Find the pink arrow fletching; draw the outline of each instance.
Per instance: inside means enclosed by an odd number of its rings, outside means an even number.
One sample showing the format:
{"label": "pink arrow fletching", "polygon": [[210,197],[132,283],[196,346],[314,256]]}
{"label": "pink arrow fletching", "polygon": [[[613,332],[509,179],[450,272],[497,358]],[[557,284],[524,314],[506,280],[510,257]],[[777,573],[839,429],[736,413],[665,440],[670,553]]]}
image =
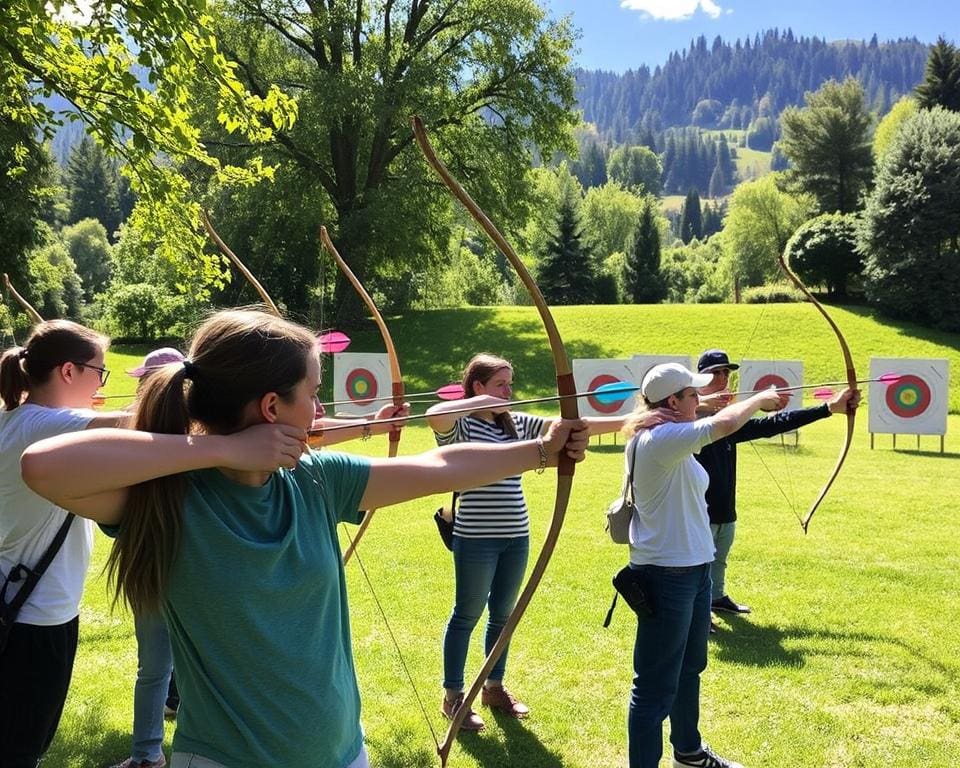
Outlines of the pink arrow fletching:
{"label": "pink arrow fletching", "polygon": [[834,392],[832,388],[823,387],[823,388],[814,389],[813,396],[815,399],[824,400],[828,400],[834,396]]}
{"label": "pink arrow fletching", "polygon": [[320,352],[324,354],[332,354],[342,352],[350,345],[351,339],[346,335],[338,331],[331,331],[317,336],[317,342]]}
{"label": "pink arrow fletching", "polygon": [[450,383],[440,388],[436,391],[436,395],[439,399],[448,401],[464,399],[464,391],[460,383]]}
{"label": "pink arrow fletching", "polygon": [[902,376],[894,373],[887,373],[880,376],[876,379],[879,383],[891,384],[895,383],[899,381],[903,378]]}

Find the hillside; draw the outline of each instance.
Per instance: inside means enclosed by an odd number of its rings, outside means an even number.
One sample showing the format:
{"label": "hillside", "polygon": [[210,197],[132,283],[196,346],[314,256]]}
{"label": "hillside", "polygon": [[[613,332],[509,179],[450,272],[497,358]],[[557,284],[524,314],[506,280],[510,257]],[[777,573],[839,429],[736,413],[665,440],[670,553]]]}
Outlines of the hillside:
{"label": "hillside", "polygon": [[616,142],[628,141],[638,131],[659,131],[671,127],[695,125],[705,128],[747,129],[760,117],[776,118],[786,106],[803,104],[804,92],[815,90],[825,81],[853,76],[864,85],[869,105],[881,115],[901,96],[911,91],[922,78],[929,45],[912,38],[881,43],[874,37],[869,41],[841,41],[832,43],[816,37],[795,37],[791,30],[772,29],[733,44],[718,37],[709,44],[704,36],[693,40],[687,49],[671,54],[667,62],[651,71],[646,66],[620,74],[601,71],[579,70],[576,75],[579,88],[579,102],[587,122],[596,124],[602,135]]}

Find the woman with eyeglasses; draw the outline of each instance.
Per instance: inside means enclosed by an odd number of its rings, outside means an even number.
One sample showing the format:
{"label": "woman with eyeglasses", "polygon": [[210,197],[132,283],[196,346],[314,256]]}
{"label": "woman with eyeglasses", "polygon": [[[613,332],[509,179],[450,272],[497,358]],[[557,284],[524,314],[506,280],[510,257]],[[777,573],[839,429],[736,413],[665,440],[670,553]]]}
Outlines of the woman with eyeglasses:
{"label": "woman with eyeglasses", "polygon": [[6,768],[35,767],[52,740],[61,716],[71,676],[78,635],[78,611],[93,542],[92,525],[86,520],[73,519],[57,553],[15,617],[8,609],[27,579],[27,570],[35,568],[69,517],[64,509],[32,492],[21,479],[20,456],[28,446],[44,438],[95,427],[121,426],[130,415],[123,413],[96,413],[89,409],[93,395],[109,376],[103,361],[109,340],[82,326],[62,319],[38,323],[24,346],[7,349],[0,359],[0,396],[4,402],[0,418],[0,610],[7,627],[0,627],[0,764]]}

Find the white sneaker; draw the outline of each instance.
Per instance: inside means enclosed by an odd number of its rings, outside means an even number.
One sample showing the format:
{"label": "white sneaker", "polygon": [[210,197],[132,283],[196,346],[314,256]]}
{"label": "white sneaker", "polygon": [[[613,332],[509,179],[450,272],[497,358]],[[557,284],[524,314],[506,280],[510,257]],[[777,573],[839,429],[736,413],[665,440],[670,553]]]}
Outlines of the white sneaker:
{"label": "white sneaker", "polygon": [[745,768],[741,764],[723,758],[713,752],[708,745],[704,744],[699,752],[691,755],[679,755],[674,751],[673,764],[673,768]]}

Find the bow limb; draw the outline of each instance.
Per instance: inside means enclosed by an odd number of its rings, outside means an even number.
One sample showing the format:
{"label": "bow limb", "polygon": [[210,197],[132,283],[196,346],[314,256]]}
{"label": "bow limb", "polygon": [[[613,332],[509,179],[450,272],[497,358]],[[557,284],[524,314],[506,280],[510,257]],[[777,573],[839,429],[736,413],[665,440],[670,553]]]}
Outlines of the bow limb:
{"label": "bow limb", "polygon": [[[452,743],[464,719],[487,677],[505,650],[514,632],[542,578],[557,542],[563,523],[571,490],[575,464],[569,457],[561,454],[558,469],[557,489],[553,516],[540,554],[525,586],[496,643],[488,655],[481,670],[452,721],[444,741],[438,748],[442,766],[446,765]],[[549,339],[556,369],[558,394],[571,395],[576,391],[568,357],[552,315],[536,283],[511,246],[486,215],[440,161],[430,144],[424,125],[418,117],[414,117],[412,122],[417,141],[427,160],[445,184],[511,263],[537,307]],[[568,397],[560,401],[562,418],[575,419],[579,414],[576,398]]]}
{"label": "bow limb", "polygon": [[13,286],[7,273],[3,273],[3,277],[5,287],[8,292],[21,306],[34,323],[38,323],[43,322],[43,318],[39,313]]}
{"label": "bow limb", "polygon": [[[813,295],[790,267],[787,262],[785,252],[778,255],[778,262],[782,270],[815,307],[827,322],[837,338],[843,356],[846,373],[847,386],[852,390],[857,387],[857,376],[850,349],[840,329],[823,306]],[[830,476],[801,522],[804,533],[807,533],[811,519],[838,475],[848,453],[854,432],[856,413],[855,409],[848,407],[846,415],[847,420],[845,440]]]}
{"label": "bow limb", "polygon": [[227,257],[256,290],[261,299],[274,315],[282,317],[281,312],[264,287],[234,252],[224,242],[213,227],[206,210],[201,210],[202,223],[211,239],[223,255]]}
{"label": "bow limb", "polygon": [[[331,255],[340,269],[367,306],[380,332],[387,352],[390,369],[392,388],[391,396],[394,406],[401,407],[404,402],[404,387],[396,349],[386,324],[374,301],[341,256],[330,238],[325,226],[320,226],[320,239],[323,246]],[[344,564],[348,563],[371,522],[375,509],[369,509],[366,513],[356,533],[343,556]],[[392,458],[397,455],[401,431],[393,428],[389,434],[388,457]]]}

